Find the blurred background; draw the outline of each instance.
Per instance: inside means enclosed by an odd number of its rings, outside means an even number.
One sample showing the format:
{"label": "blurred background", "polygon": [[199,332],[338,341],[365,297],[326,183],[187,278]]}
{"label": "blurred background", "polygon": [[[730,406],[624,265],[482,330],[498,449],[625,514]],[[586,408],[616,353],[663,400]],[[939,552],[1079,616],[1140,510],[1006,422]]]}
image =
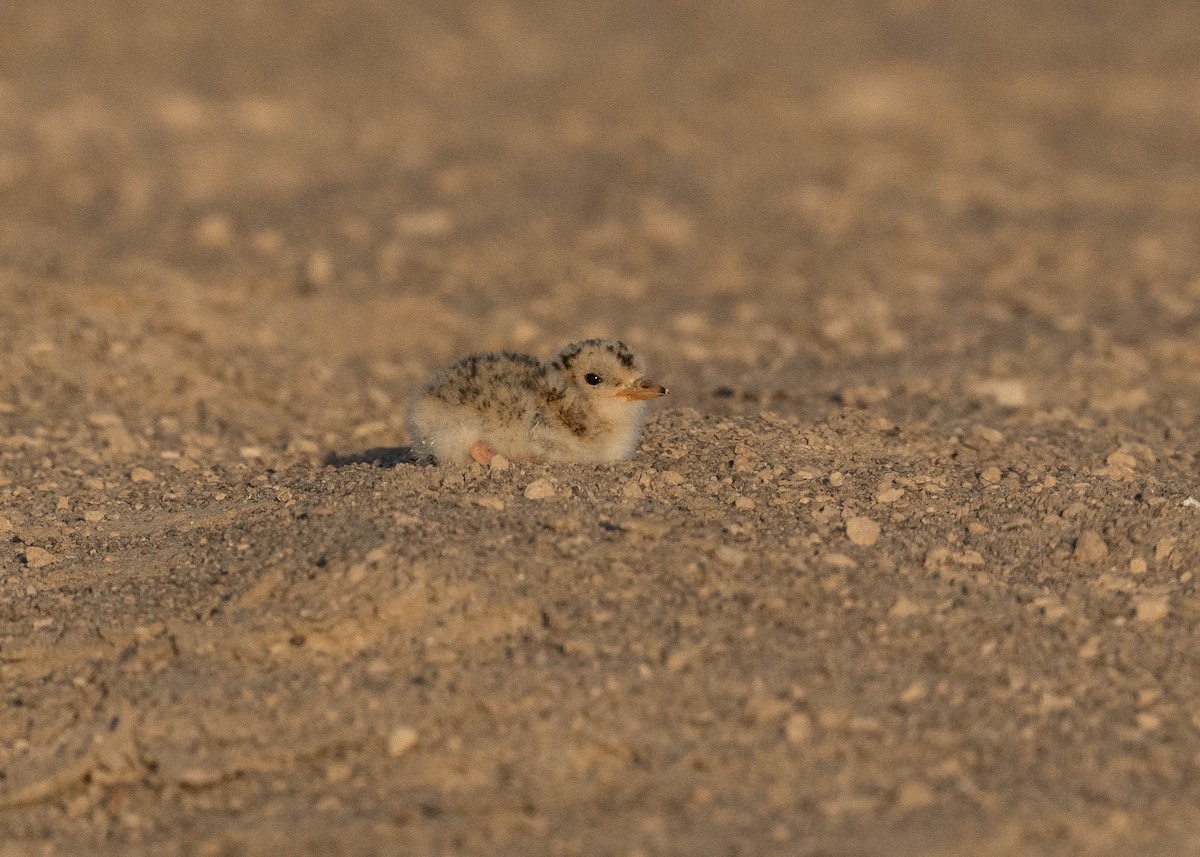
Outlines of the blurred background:
{"label": "blurred background", "polygon": [[[743,401],[806,413],[889,384],[924,398],[912,408],[955,408],[963,400],[1139,412],[1148,404],[1189,423],[1200,293],[1200,163],[1200,9],[1188,2],[946,2],[750,3],[346,2],[51,0],[0,8],[0,256],[10,328],[32,348],[51,293],[90,319],[89,371],[110,369],[109,393],[124,409],[145,411],[141,390],[154,390],[187,424],[222,419],[252,440],[294,441],[300,412],[310,444],[345,436],[347,417],[375,441],[402,434],[402,401],[430,368],[470,350],[507,347],[545,354],[582,335],[620,335],[647,355],[684,403],[726,408]],[[33,371],[45,393],[77,371],[83,351],[60,365],[47,353]]]}

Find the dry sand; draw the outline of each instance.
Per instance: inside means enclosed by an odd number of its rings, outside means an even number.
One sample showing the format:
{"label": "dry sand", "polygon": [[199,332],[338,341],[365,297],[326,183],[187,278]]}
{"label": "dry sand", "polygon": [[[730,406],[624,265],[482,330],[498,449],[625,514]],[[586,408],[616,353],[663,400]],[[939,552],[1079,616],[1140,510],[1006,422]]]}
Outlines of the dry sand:
{"label": "dry sand", "polygon": [[[1200,465],[1200,10],[1185,2],[958,3],[942,0],[837,3],[163,2],[47,0],[0,5],[0,854],[931,855],[1200,854]],[[673,392],[654,409],[636,458],[610,466],[446,470],[405,461],[404,401],[432,369],[473,350],[507,347],[543,354],[590,334],[624,338]]]}

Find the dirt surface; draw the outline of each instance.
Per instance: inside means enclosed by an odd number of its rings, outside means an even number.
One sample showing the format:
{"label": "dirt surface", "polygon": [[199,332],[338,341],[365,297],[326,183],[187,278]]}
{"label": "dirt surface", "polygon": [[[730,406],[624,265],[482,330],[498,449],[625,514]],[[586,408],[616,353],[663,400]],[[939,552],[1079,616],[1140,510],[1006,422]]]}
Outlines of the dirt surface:
{"label": "dirt surface", "polygon": [[[939,855],[1200,854],[1200,449],[1200,9],[1185,2],[580,3],[46,0],[0,4],[0,854]],[[472,351],[505,347],[540,354],[591,335],[624,338],[673,392],[655,407],[635,459],[609,466],[418,467],[405,459],[404,402],[433,369]]]}

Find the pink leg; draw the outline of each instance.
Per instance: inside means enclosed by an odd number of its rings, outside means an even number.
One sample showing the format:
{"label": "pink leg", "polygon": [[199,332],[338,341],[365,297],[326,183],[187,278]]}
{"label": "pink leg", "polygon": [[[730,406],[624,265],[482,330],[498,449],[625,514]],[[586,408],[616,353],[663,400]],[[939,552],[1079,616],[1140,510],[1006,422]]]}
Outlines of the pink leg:
{"label": "pink leg", "polygon": [[492,459],[496,454],[495,450],[480,441],[476,441],[470,446],[469,453],[471,458],[480,464],[486,466],[490,465]]}

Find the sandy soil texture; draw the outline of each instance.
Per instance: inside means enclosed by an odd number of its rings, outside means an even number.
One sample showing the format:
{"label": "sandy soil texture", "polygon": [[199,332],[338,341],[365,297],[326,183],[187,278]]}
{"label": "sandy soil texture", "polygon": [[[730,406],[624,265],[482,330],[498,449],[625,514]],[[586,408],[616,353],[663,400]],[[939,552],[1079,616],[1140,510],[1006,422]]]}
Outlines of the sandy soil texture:
{"label": "sandy soil texture", "polygon": [[[1200,844],[1200,18],[1195,3],[886,1],[709,3],[314,0],[45,0],[0,4],[0,855],[932,855],[1196,855]],[[654,406],[637,456],[610,466],[420,467],[405,459],[404,403],[433,369],[474,350],[509,348],[544,355],[585,336],[618,336],[643,355],[672,396]]]}

